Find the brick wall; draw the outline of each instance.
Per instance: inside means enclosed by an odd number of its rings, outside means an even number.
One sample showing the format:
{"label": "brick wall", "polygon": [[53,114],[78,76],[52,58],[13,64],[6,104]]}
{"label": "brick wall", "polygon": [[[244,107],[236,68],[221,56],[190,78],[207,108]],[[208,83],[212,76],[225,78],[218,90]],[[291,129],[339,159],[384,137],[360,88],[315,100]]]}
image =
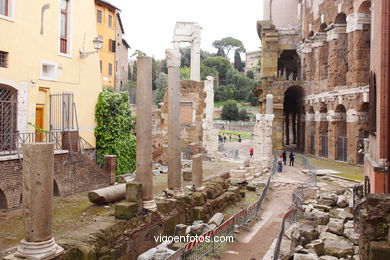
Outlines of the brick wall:
{"label": "brick wall", "polygon": [[[112,175],[116,173],[109,166],[107,171],[100,168],[97,165],[85,158],[81,158],[79,154],[74,154],[72,158],[68,152],[63,152],[54,155],[54,179],[53,188],[55,196],[66,196],[75,193],[103,187],[112,184]],[[8,158],[10,159],[0,161],[0,209],[15,209],[21,205],[22,197],[22,165],[18,158]]]}

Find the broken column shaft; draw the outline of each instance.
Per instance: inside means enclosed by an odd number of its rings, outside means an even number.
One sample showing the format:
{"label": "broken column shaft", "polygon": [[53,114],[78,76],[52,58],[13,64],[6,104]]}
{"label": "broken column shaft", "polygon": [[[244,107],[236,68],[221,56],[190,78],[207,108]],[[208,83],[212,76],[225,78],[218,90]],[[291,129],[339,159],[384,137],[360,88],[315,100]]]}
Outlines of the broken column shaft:
{"label": "broken column shaft", "polygon": [[180,133],[180,73],[179,69],[181,60],[181,56],[178,49],[168,49],[166,52],[168,71],[168,190],[176,196],[182,196],[183,195],[181,176],[181,156]]}
{"label": "broken column shaft", "polygon": [[192,157],[192,174],[193,186],[194,184],[196,188],[198,188],[202,186],[203,172],[203,157],[201,154],[197,154]]}
{"label": "broken column shaft", "polygon": [[152,84],[152,57],[140,56],[137,59],[137,75],[136,102],[137,110],[136,131],[137,135],[136,156],[136,180],[142,184],[142,193],[143,207],[151,211],[156,211],[157,209],[153,196],[153,184],[152,161]]}
{"label": "broken column shaft", "polygon": [[23,212],[25,227],[25,237],[18,246],[15,256],[30,259],[52,259],[59,255],[64,250],[57,245],[52,234],[53,198],[54,161],[54,145],[49,143],[37,143],[35,144],[23,144],[23,204],[24,208]]}

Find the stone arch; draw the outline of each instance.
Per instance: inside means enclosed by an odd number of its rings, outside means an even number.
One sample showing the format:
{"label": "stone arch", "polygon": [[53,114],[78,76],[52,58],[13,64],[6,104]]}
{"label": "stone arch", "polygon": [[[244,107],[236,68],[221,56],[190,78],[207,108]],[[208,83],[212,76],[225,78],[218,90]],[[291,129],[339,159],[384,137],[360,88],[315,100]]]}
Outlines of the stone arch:
{"label": "stone arch", "polygon": [[285,80],[295,80],[298,78],[298,74],[300,61],[299,55],[297,54],[296,50],[283,50],[278,59],[278,68],[279,76],[285,78]]}
{"label": "stone arch", "polygon": [[57,180],[53,180],[53,196],[60,196],[59,186],[58,185],[56,181]]}
{"label": "stone arch", "polygon": [[[284,145],[296,145],[297,151],[304,151],[304,140],[305,124],[305,120],[303,120],[304,111],[304,103],[305,91],[303,87],[296,85],[288,87],[284,94],[283,112],[284,114]],[[292,130],[290,133],[290,127],[291,126]]]}
{"label": "stone arch", "polygon": [[334,21],[335,24],[347,24],[346,18],[347,18],[346,14],[343,12],[339,12],[341,13],[338,13]]}
{"label": "stone arch", "polygon": [[335,154],[336,160],[343,161],[347,161],[348,159],[347,153],[348,147],[347,130],[346,113],[346,109],[344,105],[340,104],[336,106],[335,111],[334,117],[335,131]]}
{"label": "stone arch", "polygon": [[0,209],[8,209],[8,203],[7,198],[4,192],[0,189]]}
{"label": "stone arch", "polygon": [[358,13],[369,14],[371,14],[371,9],[370,11],[371,5],[371,1],[365,1],[361,3],[358,9]]}
{"label": "stone arch", "polygon": [[324,23],[320,24],[320,26],[318,32],[325,33],[326,32],[327,24],[325,23]]}

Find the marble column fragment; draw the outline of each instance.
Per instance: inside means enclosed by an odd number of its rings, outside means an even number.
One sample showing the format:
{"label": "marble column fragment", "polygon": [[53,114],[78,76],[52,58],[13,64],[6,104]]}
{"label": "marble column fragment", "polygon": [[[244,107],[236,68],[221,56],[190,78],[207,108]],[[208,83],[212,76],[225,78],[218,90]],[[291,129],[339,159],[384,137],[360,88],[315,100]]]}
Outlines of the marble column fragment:
{"label": "marble column fragment", "polygon": [[151,211],[156,211],[157,207],[153,197],[153,184],[152,161],[152,84],[152,57],[140,56],[137,59],[137,82],[136,97],[137,112],[136,129],[137,135],[136,158],[136,180],[142,184],[142,193],[143,207]]}
{"label": "marble column fragment", "polygon": [[168,71],[168,191],[177,196],[182,196],[184,195],[182,187],[181,170],[181,156],[180,133],[180,83],[180,70],[179,70],[181,59],[179,49],[166,49],[166,55]]}

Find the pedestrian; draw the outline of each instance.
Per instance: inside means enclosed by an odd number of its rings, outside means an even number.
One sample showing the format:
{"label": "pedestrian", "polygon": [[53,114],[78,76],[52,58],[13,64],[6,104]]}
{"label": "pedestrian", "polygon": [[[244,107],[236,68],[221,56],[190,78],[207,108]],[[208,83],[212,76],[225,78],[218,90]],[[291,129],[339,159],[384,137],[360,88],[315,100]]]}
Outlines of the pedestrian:
{"label": "pedestrian", "polygon": [[283,159],[283,164],[286,165],[287,157],[287,155],[286,151],[283,151],[282,155]]}
{"label": "pedestrian", "polygon": [[252,147],[250,150],[250,158],[252,158],[254,154],[254,150]]}
{"label": "pedestrian", "polygon": [[242,141],[241,136],[241,135],[238,135],[238,142],[241,143],[241,139]]}
{"label": "pedestrian", "polygon": [[278,172],[282,172],[282,166],[283,168],[282,164],[283,166],[282,159],[282,155],[279,155],[278,160],[277,158],[277,162],[278,168],[277,167]]}
{"label": "pedestrian", "polygon": [[229,134],[229,142],[231,143],[232,138],[232,134]]}
{"label": "pedestrian", "polygon": [[223,140],[224,143],[226,143],[226,135],[224,135]]}
{"label": "pedestrian", "polygon": [[289,166],[294,166],[295,155],[291,150],[289,157],[290,158],[290,162]]}

